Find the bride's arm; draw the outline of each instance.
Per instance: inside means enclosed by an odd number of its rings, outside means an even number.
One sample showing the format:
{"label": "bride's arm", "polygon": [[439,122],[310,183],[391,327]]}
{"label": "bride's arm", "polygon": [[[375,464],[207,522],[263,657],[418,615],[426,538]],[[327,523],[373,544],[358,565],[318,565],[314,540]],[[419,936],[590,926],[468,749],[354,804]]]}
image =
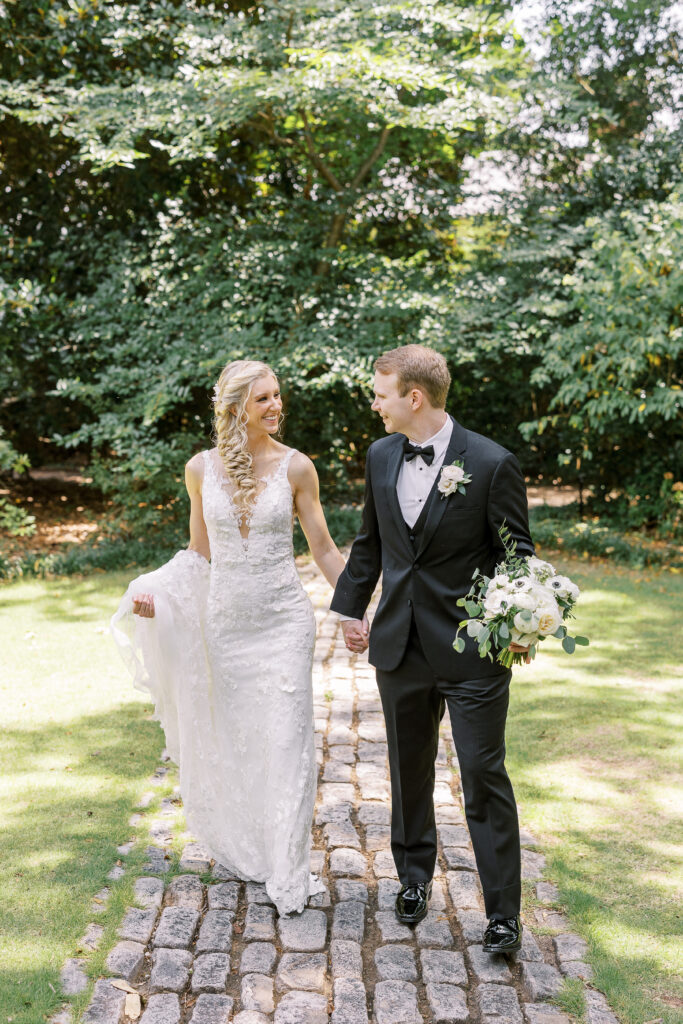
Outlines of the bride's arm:
{"label": "bride's arm", "polygon": [[[190,539],[188,550],[196,551],[209,561],[210,557],[210,548],[208,535],[203,515],[202,494],[203,464],[200,453],[189,460],[185,468],[185,481],[191,503],[190,520]],[[137,593],[132,597],[133,603],[133,613],[143,617],[153,618],[155,616],[154,599],[153,595],[148,593]]]}
{"label": "bride's arm", "polygon": [[298,451],[291,461],[288,474],[293,491],[295,508],[313,558],[327,580],[333,588],[346,562],[330,535],[320,501],[318,476],[312,461]]}
{"label": "bride's arm", "polygon": [[191,504],[190,517],[190,541],[187,549],[199,552],[205,559],[210,560],[210,544],[203,514],[202,493],[203,470],[204,466],[200,452],[189,460],[185,468],[185,481]]}

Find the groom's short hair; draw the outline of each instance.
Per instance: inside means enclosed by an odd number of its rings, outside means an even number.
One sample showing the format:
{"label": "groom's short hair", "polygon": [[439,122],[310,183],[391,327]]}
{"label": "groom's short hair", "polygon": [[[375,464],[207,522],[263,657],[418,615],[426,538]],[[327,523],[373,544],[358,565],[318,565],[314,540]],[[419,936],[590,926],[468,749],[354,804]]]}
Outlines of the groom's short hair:
{"label": "groom's short hair", "polygon": [[451,377],[444,357],[430,348],[416,344],[407,344],[384,353],[375,360],[374,368],[377,372],[388,375],[393,373],[397,374],[399,395],[403,398],[412,387],[423,390],[433,408],[445,408]]}

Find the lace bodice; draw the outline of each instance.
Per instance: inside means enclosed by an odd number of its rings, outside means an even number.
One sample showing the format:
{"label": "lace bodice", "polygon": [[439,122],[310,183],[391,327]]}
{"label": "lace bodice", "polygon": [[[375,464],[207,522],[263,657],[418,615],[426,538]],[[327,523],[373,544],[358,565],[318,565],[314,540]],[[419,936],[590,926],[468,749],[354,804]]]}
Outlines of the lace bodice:
{"label": "lace bodice", "polygon": [[[293,499],[287,473],[295,449],[288,450],[281,458],[272,472],[258,481],[262,485],[248,519],[244,522],[242,513],[233,500],[234,487],[226,475],[218,451],[203,451],[204,473],[202,489],[203,512],[211,548],[212,568],[236,570],[241,567],[250,571],[258,567],[273,566],[281,561],[293,561]],[[240,525],[248,527],[248,537],[241,536]]]}

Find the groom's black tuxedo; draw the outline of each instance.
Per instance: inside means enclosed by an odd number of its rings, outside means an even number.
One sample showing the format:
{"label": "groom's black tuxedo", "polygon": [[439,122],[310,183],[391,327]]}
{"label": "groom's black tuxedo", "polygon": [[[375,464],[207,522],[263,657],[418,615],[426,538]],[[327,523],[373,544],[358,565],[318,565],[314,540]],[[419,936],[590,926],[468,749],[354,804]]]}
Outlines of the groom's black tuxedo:
{"label": "groom's black tuxedo", "polygon": [[375,667],[386,720],[392,783],[392,849],[401,881],[406,884],[431,878],[434,869],[436,838],[432,797],[439,722],[447,702],[461,771],[467,816],[489,916],[513,917],[519,910],[519,846],[516,806],[504,765],[504,733],[510,674],[495,662],[480,658],[473,642],[467,637],[465,653],[457,654],[452,646],[459,622],[467,615],[455,602],[469,591],[475,569],[490,575],[505,553],[497,530],[505,522],[521,556],[533,554],[524,480],[516,457],[490,439],[467,430],[454,420],[443,467],[460,459],[471,478],[464,491],[443,498],[435,481],[420,518],[411,529],[403,519],[396,488],[404,453],[404,434],[394,434],[372,443],[366,460],[366,486],[362,525],[335,590],[332,610],[361,619],[382,573],[382,595],[370,632],[369,660]]}

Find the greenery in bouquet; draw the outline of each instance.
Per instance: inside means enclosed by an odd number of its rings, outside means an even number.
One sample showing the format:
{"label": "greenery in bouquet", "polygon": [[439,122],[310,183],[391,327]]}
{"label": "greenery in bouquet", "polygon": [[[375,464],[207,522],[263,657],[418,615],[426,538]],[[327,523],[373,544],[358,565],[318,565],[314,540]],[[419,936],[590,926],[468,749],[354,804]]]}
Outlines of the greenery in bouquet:
{"label": "greenery in bouquet", "polygon": [[506,553],[503,561],[497,565],[492,579],[475,569],[472,587],[466,596],[457,601],[470,617],[462,621],[453,642],[454,649],[461,654],[465,649],[465,640],[459,635],[462,628],[476,642],[480,656],[493,660],[492,649],[497,649],[497,661],[506,668],[526,662],[527,654],[511,650],[512,643],[529,649],[529,655],[533,660],[539,643],[549,636],[561,639],[563,648],[569,654],[574,653],[576,645],[585,646],[589,643],[587,638],[569,633],[564,621],[571,617],[580,593],[579,588],[568,577],[558,574],[551,564],[536,557],[522,558],[516,554],[516,544],[504,523],[499,532]]}

